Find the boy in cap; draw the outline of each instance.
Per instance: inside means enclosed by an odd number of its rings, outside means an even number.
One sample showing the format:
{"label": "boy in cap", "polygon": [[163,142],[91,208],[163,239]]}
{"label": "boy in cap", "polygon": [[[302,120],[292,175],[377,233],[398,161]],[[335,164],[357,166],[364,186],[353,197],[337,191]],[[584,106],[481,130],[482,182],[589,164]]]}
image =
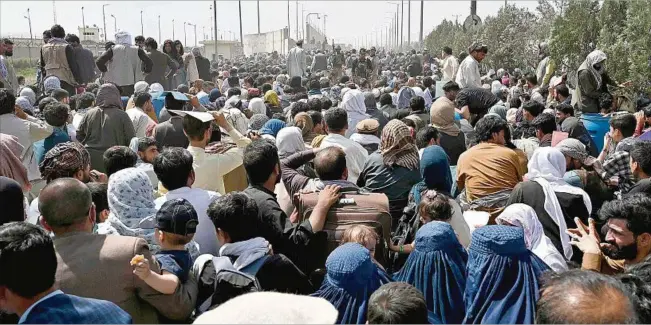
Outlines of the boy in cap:
{"label": "boy in cap", "polygon": [[366,119],[357,123],[356,128],[357,132],[350,136],[350,140],[354,141],[360,144],[367,150],[368,154],[375,152],[379,147],[381,141],[379,137],[378,138],[380,124],[377,120],[373,119]]}
{"label": "boy in cap", "polygon": [[161,274],[154,273],[150,268],[148,261],[141,255],[135,255],[130,264],[135,265],[134,273],[152,288],[164,294],[173,294],[180,283],[186,282],[193,263],[190,253],[185,249],[185,245],[191,241],[195,233],[198,222],[198,215],[190,202],[182,198],[166,201],[156,214],[156,226],[154,235],[161,247],[160,252],[154,256],[160,266]]}

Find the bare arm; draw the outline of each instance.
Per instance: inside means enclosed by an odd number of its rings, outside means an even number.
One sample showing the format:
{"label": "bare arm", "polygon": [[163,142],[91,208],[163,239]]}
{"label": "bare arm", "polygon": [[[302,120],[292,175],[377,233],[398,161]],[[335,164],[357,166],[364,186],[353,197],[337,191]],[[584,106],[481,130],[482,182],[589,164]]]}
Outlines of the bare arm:
{"label": "bare arm", "polygon": [[171,273],[164,271],[160,274],[154,272],[149,269],[149,265],[146,259],[138,265],[134,271],[145,283],[155,290],[166,295],[170,295],[174,293],[179,283],[178,277]]}

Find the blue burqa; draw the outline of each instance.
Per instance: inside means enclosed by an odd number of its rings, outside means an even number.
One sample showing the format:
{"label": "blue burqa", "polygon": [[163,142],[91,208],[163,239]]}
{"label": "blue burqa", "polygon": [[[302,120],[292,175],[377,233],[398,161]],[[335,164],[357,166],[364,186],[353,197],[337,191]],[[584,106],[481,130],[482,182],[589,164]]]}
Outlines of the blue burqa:
{"label": "blue burqa", "polygon": [[509,226],[485,226],[473,231],[469,252],[466,284],[464,298],[466,314],[463,324],[533,324],[535,320],[535,308],[539,295],[539,279],[542,273],[549,269],[545,263],[527,249],[525,245],[523,229]]}
{"label": "blue burqa", "polygon": [[416,205],[420,204],[422,192],[429,189],[438,191],[450,196],[453,182],[450,170],[449,158],[443,148],[435,145],[424,149],[420,162],[420,172],[423,180],[412,187],[412,194]]}
{"label": "blue burqa", "polygon": [[276,119],[272,119],[268,121],[267,121],[259,131],[260,135],[272,135],[273,137],[277,137],[276,136],[280,130],[286,126],[286,123],[280,120]]}
{"label": "blue burqa", "polygon": [[357,243],[347,243],[335,249],[328,257],[326,261],[327,274],[320,289],[311,296],[324,298],[330,302],[339,312],[337,323],[342,324],[365,324],[367,319],[367,313],[368,301],[372,293],[382,285],[391,281],[387,274],[376,266],[371,259],[369,250]]}
{"label": "blue burqa", "polygon": [[466,282],[465,275],[467,258],[467,254],[458,240],[451,226],[447,222],[433,221],[424,225],[417,231],[414,244],[415,248],[400,271],[394,275],[394,280],[406,282],[412,285],[424,294],[429,314],[430,324],[460,324],[465,314],[464,309],[463,294]]}

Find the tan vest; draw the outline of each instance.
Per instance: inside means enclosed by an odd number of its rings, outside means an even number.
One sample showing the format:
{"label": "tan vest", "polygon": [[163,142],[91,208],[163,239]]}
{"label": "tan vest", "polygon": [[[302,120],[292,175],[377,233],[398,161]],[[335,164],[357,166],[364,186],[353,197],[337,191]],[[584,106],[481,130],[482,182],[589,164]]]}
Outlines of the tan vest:
{"label": "tan vest", "polygon": [[55,76],[61,80],[71,85],[75,85],[77,84],[71,70],[66,57],[65,49],[68,43],[64,42],[58,42],[54,40],[50,40],[47,44],[43,45],[42,50],[42,55],[45,65],[46,76]]}

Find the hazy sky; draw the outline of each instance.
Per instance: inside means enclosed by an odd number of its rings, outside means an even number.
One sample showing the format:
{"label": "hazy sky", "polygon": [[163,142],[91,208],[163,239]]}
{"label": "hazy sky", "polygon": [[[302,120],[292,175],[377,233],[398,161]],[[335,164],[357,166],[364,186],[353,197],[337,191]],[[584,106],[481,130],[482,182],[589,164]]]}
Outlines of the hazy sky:
{"label": "hazy sky", "polygon": [[[66,32],[78,34],[77,27],[82,25],[81,7],[84,6],[85,21],[87,26],[95,24],[103,29],[102,5],[106,3],[106,25],[109,37],[114,34],[114,20],[111,15],[116,17],[118,30],[128,30],[133,36],[141,34],[140,12],[143,11],[144,35],[158,39],[158,15],[161,19],[161,35],[163,39],[172,38],[172,30],[174,29],[176,39],[184,40],[184,22],[197,25],[197,39],[202,41],[204,27],[208,40],[210,36],[212,11],[210,7],[213,1],[55,1],[57,22],[65,28]],[[354,43],[355,38],[371,35],[375,38],[374,30],[386,29],[395,16],[396,6],[386,1],[298,1],[300,21],[301,11],[321,13],[321,20],[317,20],[314,15],[309,19],[323,29],[323,14],[328,14],[326,31],[329,40],[334,38],[336,42]],[[29,37],[29,26],[26,17],[28,7],[30,11],[34,37],[40,39],[43,30],[48,29],[54,23],[53,1],[24,1],[2,0],[0,4],[0,36]],[[457,14],[461,22],[470,13],[470,1],[424,1],[424,36],[445,18],[453,20]],[[261,33],[287,27],[287,1],[259,1]],[[238,1],[221,1],[217,2],[217,23],[219,31],[227,39],[231,37],[230,31],[239,39]],[[257,33],[257,1],[241,1],[243,34]],[[420,23],[420,1],[411,1],[411,41],[418,40]],[[478,1],[477,14],[483,19],[488,15],[493,15],[504,5],[504,1]],[[296,18],[296,1],[290,1],[291,35],[295,38]],[[536,1],[510,1],[509,2],[534,10],[537,5]],[[186,26],[188,45],[194,44],[194,27]],[[405,1],[405,15],[404,37],[407,42],[408,1]],[[171,19],[175,20],[174,27]]]}

